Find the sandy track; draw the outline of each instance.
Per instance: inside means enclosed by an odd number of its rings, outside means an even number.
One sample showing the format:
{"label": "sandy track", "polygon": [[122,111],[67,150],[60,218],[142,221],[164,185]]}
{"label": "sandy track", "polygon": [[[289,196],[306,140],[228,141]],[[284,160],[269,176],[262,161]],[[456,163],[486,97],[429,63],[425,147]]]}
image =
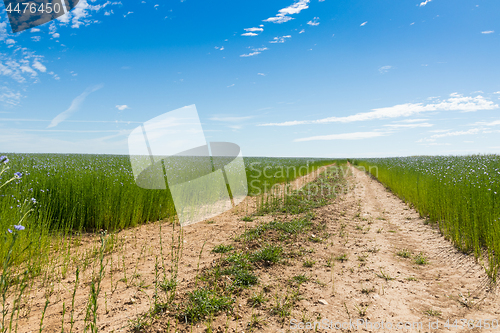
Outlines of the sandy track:
{"label": "sandy track", "polygon": [[[298,321],[331,320],[335,322],[363,319],[372,322],[401,322],[422,323],[423,327],[405,332],[483,331],[478,329],[460,328],[444,329],[443,324],[449,319],[500,319],[500,309],[496,290],[488,285],[483,269],[469,256],[459,253],[441,236],[436,228],[426,225],[417,213],[388,191],[379,183],[360,171],[352,168],[353,175],[349,177],[350,191],[330,204],[315,210],[316,218],[326,222],[328,230],[333,236],[325,243],[304,244],[311,250],[307,258],[317,262],[313,268],[304,268],[301,260],[285,266],[279,265],[262,271],[260,276],[262,284],[284,286],[289,277],[304,273],[312,279],[300,287],[303,299],[294,307],[291,318]],[[120,250],[106,257],[108,265],[99,303],[99,327],[102,332],[126,331],[129,320],[148,310],[153,291],[155,256],[159,256],[159,223],[153,223],[119,233]],[[242,222],[241,218],[255,210],[255,198],[248,198],[234,209],[215,218],[213,224],[200,223],[184,228],[184,249],[179,271],[179,291],[190,289],[198,268],[208,267],[218,255],[209,252],[213,247],[222,243],[226,244],[244,229],[277,218],[266,215],[252,222]],[[66,302],[65,328],[68,332],[70,295],[74,276],[70,275],[55,286],[45,320],[45,332],[61,332],[62,299]],[[228,322],[230,332],[247,331],[246,326],[253,313],[264,319],[264,324],[253,331],[271,332],[291,330],[289,323],[282,324],[269,314],[268,306],[251,310],[241,298],[236,306],[239,318]],[[77,332],[82,332],[90,275],[90,271],[83,274],[82,281],[85,286],[77,291],[75,316]],[[33,296],[33,309],[28,320],[20,321],[20,332],[38,332],[40,309],[44,306],[43,290]],[[409,249],[414,254],[423,253],[430,262],[426,265],[418,265],[410,258],[401,258],[395,254],[400,249]],[[165,263],[168,267],[172,230],[164,223],[162,231]],[[343,262],[337,261],[333,270],[333,282],[331,268],[326,266],[327,259],[346,253],[348,260]],[[214,321],[214,328],[226,326],[226,319],[224,315]],[[342,331],[381,331],[364,326],[357,329],[352,327]],[[428,322],[440,321],[440,329],[428,330]],[[149,331],[155,332],[165,326],[161,319]],[[119,280],[124,277],[122,261],[127,269],[128,283]],[[206,326],[200,324],[193,328],[193,332],[203,332]],[[307,180],[297,180],[295,187],[303,185]],[[110,276],[112,270],[114,282],[112,291]],[[307,181],[312,181],[315,175],[309,175]],[[463,302],[469,302],[470,308],[463,306]],[[278,293],[282,290],[277,287],[272,292]],[[380,278],[383,274],[393,280]],[[321,304],[318,300],[324,300],[327,304]],[[360,312],[366,309],[364,317]]]}

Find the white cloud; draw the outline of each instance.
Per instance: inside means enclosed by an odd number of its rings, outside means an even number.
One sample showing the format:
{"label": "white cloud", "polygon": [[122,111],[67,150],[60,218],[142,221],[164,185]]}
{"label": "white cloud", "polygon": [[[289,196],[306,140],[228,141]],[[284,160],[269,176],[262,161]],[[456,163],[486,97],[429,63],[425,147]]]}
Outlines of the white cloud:
{"label": "white cloud", "polygon": [[383,66],[379,68],[379,72],[383,74],[388,72],[388,71],[394,67],[388,65],[387,66]]}
{"label": "white cloud", "polygon": [[293,37],[290,35],[285,35],[287,36],[278,37],[274,37],[274,40],[272,41],[269,42],[271,43],[283,43],[287,40],[286,39]]}
{"label": "white cloud", "polygon": [[377,132],[373,131],[371,132],[363,132],[345,133],[328,135],[320,136],[316,136],[304,138],[295,139],[294,142],[315,141],[338,140],[355,140],[366,139],[384,136],[388,134],[387,132]]}
{"label": "white cloud", "polygon": [[[44,72],[43,68],[46,68],[39,62],[44,57],[36,55],[24,48],[18,48],[13,55],[17,56],[17,59],[8,56],[8,55],[0,53],[0,75],[9,77],[19,83],[25,83],[27,79],[31,79],[35,82],[38,82],[37,73],[33,68],[37,69],[42,72]],[[32,60],[34,64],[30,64]]]}
{"label": "white cloud", "polygon": [[313,20],[312,20],[306,23],[309,25],[313,26],[317,26],[321,23],[317,22],[319,21],[319,17],[314,17]]}
{"label": "white cloud", "polygon": [[101,84],[94,86],[88,88],[81,94],[73,100],[69,108],[56,116],[56,117],[52,119],[51,123],[49,124],[47,128],[51,128],[56,126],[78,110],[88,95],[102,88],[104,86]]}
{"label": "white cloud", "polygon": [[258,31],[260,32],[264,31],[264,29],[259,27],[259,28],[254,27],[252,28],[245,28],[244,30],[248,32],[254,32]]}
{"label": "white cloud", "polygon": [[500,125],[500,120],[494,120],[496,121],[488,122],[480,122],[476,123],[476,125],[489,126],[495,126]]}
{"label": "white cloud", "polygon": [[426,5],[433,0],[426,0],[422,2],[421,2],[419,6],[421,7]]}
{"label": "white cloud", "polygon": [[33,68],[34,68],[41,72],[46,72],[46,67],[37,60],[36,59],[33,63]]}
{"label": "white cloud", "polygon": [[225,122],[240,122],[251,119],[254,117],[252,116],[239,116],[241,117],[235,116],[230,116],[220,117],[215,116],[210,118],[210,120],[214,121]]}
{"label": "white cloud", "polygon": [[477,134],[482,132],[482,130],[478,128],[474,128],[466,131],[457,131],[440,134],[436,134],[431,136],[432,139],[438,138],[454,136],[468,135]]}
{"label": "white cloud", "polygon": [[258,34],[251,32],[246,32],[248,33],[243,33],[242,36],[257,36]]}
{"label": "white cloud", "polygon": [[395,123],[412,123],[428,121],[430,119],[407,119],[405,120],[395,121]]}
{"label": "white cloud", "polygon": [[15,40],[11,39],[7,39],[5,42],[5,44],[9,45],[10,44],[15,44]]}
{"label": "white cloud", "polygon": [[227,88],[235,86],[235,84],[232,84],[226,87],[229,87]]}
{"label": "white cloud", "polygon": [[364,26],[369,22],[367,21],[366,21],[362,23],[361,22],[360,26]]}
{"label": "white cloud", "polygon": [[491,34],[495,32],[492,30],[488,31],[483,31],[480,33],[485,34]]}
{"label": "white cloud", "polygon": [[392,128],[412,128],[427,127],[431,127],[435,125],[428,123],[416,123],[414,124],[388,124],[384,125],[384,126]]}
{"label": "white cloud", "polygon": [[268,48],[267,47],[263,47],[261,48],[255,48],[251,50],[255,52],[253,52],[246,54],[240,55],[240,57],[249,57],[260,54],[262,52],[268,50]]}
{"label": "white cloud", "polygon": [[33,34],[34,32],[38,32],[41,30],[38,28],[33,28],[30,30]]}
{"label": "white cloud", "polygon": [[249,57],[257,55],[261,53],[262,52],[250,52],[252,53],[244,54],[240,55],[240,57]]}
{"label": "white cloud", "polygon": [[278,23],[280,24],[288,21],[294,19],[288,15],[290,15],[297,14],[306,9],[310,6],[308,6],[310,0],[300,0],[290,6],[279,10],[278,14],[274,17],[271,17],[263,21],[267,22]]}
{"label": "white cloud", "polygon": [[34,42],[38,42],[42,39],[41,38],[40,36],[34,36],[32,37],[31,37]]}
{"label": "white cloud", "polygon": [[22,97],[21,93],[19,92],[15,92],[6,87],[0,87],[0,102],[1,102],[7,106],[15,106],[19,104]]}
{"label": "white cloud", "polygon": [[116,105],[116,108],[121,111],[122,111],[126,109],[131,109],[126,105]]}
{"label": "white cloud", "polygon": [[264,76],[266,76],[266,74],[262,73],[257,73],[257,75]]}
{"label": "white cloud", "polygon": [[303,29],[298,33],[301,34],[305,32],[305,29]]}
{"label": "white cloud", "polygon": [[472,112],[480,110],[488,110],[497,109],[499,105],[479,95],[475,97],[465,97],[454,92],[449,99],[442,101],[437,101],[434,103],[425,104],[421,103],[409,103],[397,105],[389,107],[373,109],[373,111],[342,117],[330,117],[317,120],[307,121],[290,121],[279,123],[274,123],[262,124],[258,126],[290,126],[306,124],[315,124],[336,123],[334,122],[345,123],[382,119],[403,117],[407,117],[425,112],[440,111],[453,111]]}

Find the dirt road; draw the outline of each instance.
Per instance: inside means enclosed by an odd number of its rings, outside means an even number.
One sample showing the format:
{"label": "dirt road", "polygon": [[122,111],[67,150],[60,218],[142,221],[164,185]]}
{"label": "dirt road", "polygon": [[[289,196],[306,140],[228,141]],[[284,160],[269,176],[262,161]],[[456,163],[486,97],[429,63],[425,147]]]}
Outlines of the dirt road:
{"label": "dirt road", "polygon": [[[483,331],[485,324],[496,326],[490,321],[500,319],[500,308],[497,291],[489,285],[483,269],[469,256],[459,253],[440,234],[435,226],[428,225],[411,209],[377,182],[355,168],[351,168],[351,174],[348,178],[349,192],[325,206],[313,210],[314,220],[325,226],[327,236],[322,240],[290,244],[286,253],[303,252],[299,258],[291,256],[283,263],[259,269],[259,284],[239,294],[236,299],[235,312],[228,317],[224,314],[215,317],[211,325],[215,331],[242,332],[254,331],[265,332],[296,331],[308,323],[321,322],[323,326],[317,331],[383,331],[393,331],[416,332]],[[99,330],[105,332],[130,331],[130,321],[150,308],[154,287],[156,257],[161,265],[160,246],[159,225],[154,223],[118,233],[115,251],[106,256],[107,270],[98,304]],[[255,198],[250,200],[214,219],[212,224],[201,223],[184,228],[183,255],[179,264],[178,287],[179,293],[193,289],[196,274],[211,266],[221,255],[209,251],[218,244],[230,244],[243,230],[274,220],[290,221],[293,216],[261,216],[250,223],[240,220],[255,210]],[[62,305],[64,300],[66,309],[65,331],[69,331],[68,316],[74,277],[70,275],[55,285],[44,323],[46,332],[61,332]],[[167,312],[142,328],[146,332],[180,331],[205,332],[207,324],[199,323],[189,328],[177,322]],[[89,271],[81,276],[83,287],[77,290],[75,306],[75,326],[82,333],[88,294],[88,283],[91,275]],[[28,320],[21,321],[20,332],[38,332],[39,314],[44,304],[43,290],[33,296],[33,308]],[[163,260],[169,261],[171,239],[177,239],[178,232],[164,224],[162,230]],[[287,296],[293,285],[297,293],[289,316],[280,317],[274,310]],[[265,300],[258,306],[248,304],[248,298],[261,292]],[[481,323],[482,327],[469,328],[463,319],[475,319],[474,325]],[[304,276],[304,281],[297,287],[289,282],[298,276]],[[452,325],[449,330],[444,326],[447,322]],[[96,243],[93,239],[86,247]],[[388,330],[388,322],[394,326]]]}

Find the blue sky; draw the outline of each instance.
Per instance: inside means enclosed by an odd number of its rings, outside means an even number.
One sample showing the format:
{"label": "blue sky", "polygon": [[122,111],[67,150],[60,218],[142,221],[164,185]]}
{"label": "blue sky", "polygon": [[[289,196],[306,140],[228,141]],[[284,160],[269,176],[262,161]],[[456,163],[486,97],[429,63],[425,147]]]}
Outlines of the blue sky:
{"label": "blue sky", "polygon": [[376,157],[434,154],[500,153],[500,37],[500,4],[497,0],[355,1],[314,0],[236,1],[172,1],[134,0],[120,1],[81,0],[75,9],[59,19],[17,34],[12,34],[4,7],[0,11],[0,152],[106,153],[127,154],[127,135],[143,122],[169,111],[195,103],[208,141],[226,141],[240,144],[244,156]]}

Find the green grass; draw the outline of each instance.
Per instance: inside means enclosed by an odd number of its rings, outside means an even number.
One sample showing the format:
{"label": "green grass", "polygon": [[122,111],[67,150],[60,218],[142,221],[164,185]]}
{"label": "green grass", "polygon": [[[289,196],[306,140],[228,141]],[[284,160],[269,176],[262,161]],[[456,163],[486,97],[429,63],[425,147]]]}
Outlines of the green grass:
{"label": "green grass", "polygon": [[396,254],[401,257],[404,258],[410,258],[412,254],[412,252],[410,250],[406,249],[402,249],[398,251],[397,250]]}
{"label": "green grass", "polygon": [[220,244],[212,249],[212,252],[215,253],[226,253],[231,251],[235,248],[231,245],[226,245]]}
{"label": "green grass", "polygon": [[209,316],[218,314],[224,311],[228,312],[232,311],[234,300],[228,296],[220,295],[216,292],[212,290],[204,288],[200,288],[195,290],[187,295],[188,299],[183,312],[179,316],[179,320],[195,323]]}
{"label": "green grass", "polygon": [[430,222],[436,222],[441,232],[458,248],[465,253],[473,253],[477,259],[481,257],[487,258],[488,264],[484,266],[491,279],[496,280],[500,266],[500,200],[500,155],[473,155],[471,156],[424,156],[358,160],[352,162],[368,171],[403,200],[413,206],[424,219],[428,217]]}
{"label": "green grass", "polygon": [[282,247],[278,245],[266,245],[266,246],[255,252],[250,256],[250,260],[253,262],[277,263],[281,260],[283,251]]}
{"label": "green grass", "polygon": [[429,262],[427,258],[423,253],[418,253],[414,258],[414,262],[418,265],[424,265],[429,264]]}

